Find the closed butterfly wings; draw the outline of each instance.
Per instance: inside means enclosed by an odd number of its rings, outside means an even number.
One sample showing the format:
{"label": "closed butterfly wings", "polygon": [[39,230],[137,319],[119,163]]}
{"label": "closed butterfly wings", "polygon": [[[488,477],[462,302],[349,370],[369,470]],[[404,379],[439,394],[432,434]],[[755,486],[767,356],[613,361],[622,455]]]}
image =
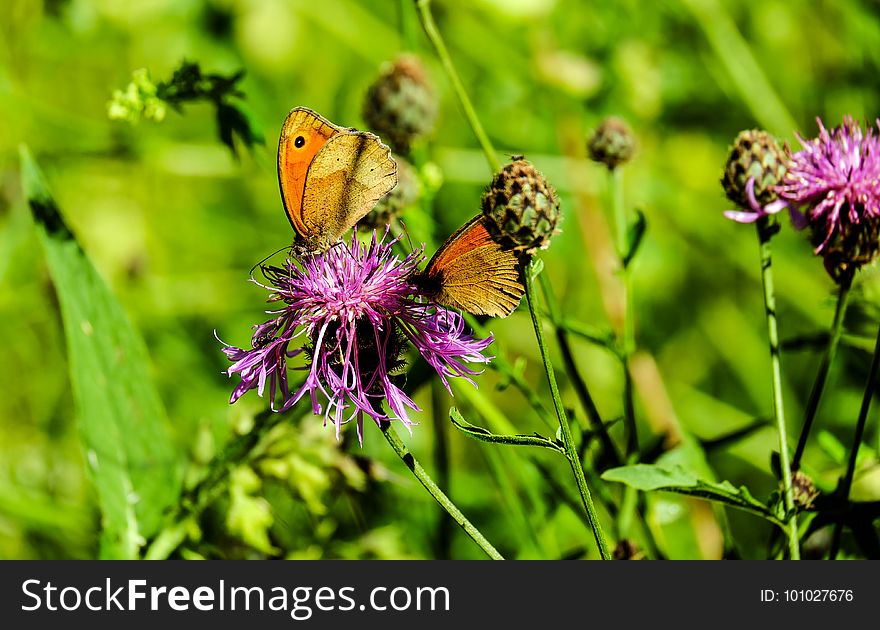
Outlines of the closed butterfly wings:
{"label": "closed butterfly wings", "polygon": [[519,261],[513,250],[503,248],[492,239],[485,225],[481,214],[469,221],[450,237],[431,259],[425,271],[415,277],[414,281],[422,293],[430,300],[448,307],[457,308],[472,314],[505,317],[515,310],[525,291],[520,278]]}
{"label": "closed butterfly wings", "polygon": [[326,250],[368,213],[382,197],[392,190],[397,183],[397,167],[390,155],[390,149],[373,134],[337,126],[309,109],[298,107],[290,112],[282,128],[278,158],[279,183],[286,212],[296,233],[295,246],[307,254]]}

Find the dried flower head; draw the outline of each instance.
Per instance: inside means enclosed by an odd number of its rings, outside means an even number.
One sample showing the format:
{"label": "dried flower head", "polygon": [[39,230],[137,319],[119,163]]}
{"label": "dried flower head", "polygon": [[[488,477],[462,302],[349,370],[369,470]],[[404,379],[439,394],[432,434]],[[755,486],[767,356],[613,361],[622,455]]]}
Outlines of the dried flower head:
{"label": "dried flower head", "polygon": [[[351,244],[341,244],[297,264],[289,258],[283,266],[264,266],[262,270],[268,284],[256,283],[271,292],[268,301],[282,303],[270,320],[255,327],[250,350],[224,344],[223,351],[233,363],[226,374],[240,373],[241,381],[235,388],[229,401],[233,403],[252,388],[262,395],[268,382],[272,405],[279,394],[282,400],[278,411],[287,410],[308,392],[315,412],[334,424],[338,437],[341,426],[356,418],[358,437],[362,444],[364,414],[378,422],[396,419],[411,427],[407,409],[420,410],[398,385],[407,342],[416,348],[449,390],[449,377],[461,377],[473,383],[470,377],[478,373],[467,364],[489,362],[483,352],[493,338],[477,339],[465,329],[463,318],[457,312],[424,303],[408,280],[424,257],[421,250],[401,259],[392,253],[393,241],[377,240],[375,232],[369,244],[360,244],[353,235]],[[290,391],[287,372],[289,360],[302,354],[306,360],[306,381],[295,391]],[[299,338],[304,342],[299,348],[289,349],[290,343]],[[386,403],[391,415],[382,409]]]}
{"label": "dried flower head", "polygon": [[631,160],[635,152],[636,146],[636,138],[627,124],[621,119],[614,117],[605,118],[588,139],[587,144],[588,154],[591,160],[605,164],[610,171]]}
{"label": "dried flower head", "polygon": [[880,252],[880,143],[872,127],[865,132],[847,115],[841,125],[829,131],[818,118],[819,136],[808,141],[798,136],[804,149],[791,154],[786,175],[776,190],[780,197],[804,208],[804,223],[810,227],[812,240],[816,254],[822,255],[829,273],[837,282],[849,278],[862,266],[874,260]]}
{"label": "dried flower head", "polygon": [[795,504],[801,509],[806,510],[812,509],[815,500],[820,494],[818,490],[810,477],[801,471],[798,470],[793,473],[792,482],[792,486]]}
{"label": "dried flower head", "polygon": [[365,98],[363,114],[369,127],[387,141],[397,153],[407,153],[412,142],[432,131],[437,113],[437,102],[423,65],[417,57],[410,55],[403,55],[387,68],[369,88]]}
{"label": "dried flower head", "polygon": [[486,224],[493,239],[504,247],[514,249],[530,255],[540,249],[545,249],[549,246],[551,237],[558,232],[557,226],[561,217],[560,205],[555,192],[546,179],[531,163],[523,159],[516,159],[496,174],[482,198],[482,211],[487,220]]}

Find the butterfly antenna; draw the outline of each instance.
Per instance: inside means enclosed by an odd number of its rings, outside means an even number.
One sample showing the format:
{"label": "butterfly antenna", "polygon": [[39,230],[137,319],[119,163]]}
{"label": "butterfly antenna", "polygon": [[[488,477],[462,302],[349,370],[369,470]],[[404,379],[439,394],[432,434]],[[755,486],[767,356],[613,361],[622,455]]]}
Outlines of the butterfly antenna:
{"label": "butterfly antenna", "polygon": [[256,268],[263,265],[265,262],[282,251],[291,247],[289,245],[280,248],[269,254],[259,261],[252,266],[248,275],[252,276]]}
{"label": "butterfly antenna", "polygon": [[399,223],[402,234],[406,236],[407,241],[410,252],[414,251],[414,246],[412,241],[411,236],[405,223],[403,219],[397,217],[396,222]]}

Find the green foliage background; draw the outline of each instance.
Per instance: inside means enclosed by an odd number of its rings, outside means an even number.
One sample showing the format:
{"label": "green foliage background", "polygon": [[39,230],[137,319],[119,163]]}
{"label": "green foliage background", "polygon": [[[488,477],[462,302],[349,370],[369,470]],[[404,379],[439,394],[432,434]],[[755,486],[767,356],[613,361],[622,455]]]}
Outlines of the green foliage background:
{"label": "green foliage background", "polygon": [[[424,150],[443,172],[435,226],[414,216],[414,236],[433,247],[478,210],[481,191],[492,176],[408,2],[201,0],[126,2],[110,0],[7,0],[0,9],[0,452],[0,558],[83,558],[99,556],[101,519],[80,436],[60,306],[19,182],[19,143],[26,143],[38,159],[70,228],[146,342],[149,370],[165,409],[174,458],[161,461],[190,488],[227,442],[247,432],[266,402],[252,393],[230,408],[226,362],[213,332],[231,344],[244,345],[262,315],[264,294],[246,281],[252,264],[291,241],[274,174],[277,133],[289,108],[304,104],[342,125],[363,128],[362,98],[382,66],[413,42],[435,85],[441,116]],[[848,113],[863,121],[877,117],[880,22],[875,2],[674,0],[602,2],[520,0],[436,1],[435,17],[489,136],[501,152],[526,155],[559,190],[565,214],[563,232],[542,256],[566,317],[604,332],[616,325],[601,292],[612,265],[597,247],[611,244],[603,212],[607,173],[583,158],[585,134],[609,113],[627,118],[639,138],[639,152],[625,174],[627,206],[641,208],[650,226],[633,268],[637,337],[644,361],[637,410],[645,449],[672,427],[684,441],[676,457],[704,477],[731,481],[764,501],[776,488],[769,461],[777,439],[769,423],[732,440],[717,440],[770,415],[770,384],[755,232],[722,218],[727,203],[718,182],[730,143],[740,129],[760,126],[797,146],[795,131],[812,136],[817,115],[832,126]],[[232,470],[229,484],[199,521],[188,523],[182,557],[477,558],[482,554],[463,533],[443,528],[439,509],[389,450],[375,426],[367,426],[363,450],[349,434],[341,443],[303,408],[271,433],[248,461]],[[423,410],[408,446],[433,471],[440,431],[450,439],[449,495],[500,550],[509,557],[596,557],[591,534],[553,485],[569,482],[562,458],[476,442],[454,430],[447,417],[449,396],[433,402],[429,386],[415,393]],[[243,68],[244,107],[267,141],[235,156],[219,141],[211,104],[188,104],[159,123],[109,121],[107,100],[143,66],[158,80],[168,78],[183,59],[199,62],[204,71],[231,74]],[[807,452],[805,468],[823,491],[831,491],[844,467],[878,320],[880,277],[870,268],[861,274],[845,337],[819,417],[820,434]],[[772,526],[750,514],[713,508],[697,499],[653,492],[647,507],[648,521],[664,555],[672,558],[765,557]],[[786,225],[773,246],[782,339],[814,337],[831,324],[834,287],[804,238]],[[459,385],[454,402],[470,423],[524,434],[550,431],[495,372],[480,376],[478,391]],[[621,415],[620,366],[605,350],[577,340],[577,361],[606,420]],[[528,315],[521,311],[487,325],[499,338],[494,352],[525,363],[525,377],[547,396]],[[818,356],[816,344],[802,343],[783,354],[786,411],[795,436]],[[880,501],[877,414],[871,413],[867,453],[852,493],[861,501]],[[558,366],[565,403],[582,414],[568,380]]]}

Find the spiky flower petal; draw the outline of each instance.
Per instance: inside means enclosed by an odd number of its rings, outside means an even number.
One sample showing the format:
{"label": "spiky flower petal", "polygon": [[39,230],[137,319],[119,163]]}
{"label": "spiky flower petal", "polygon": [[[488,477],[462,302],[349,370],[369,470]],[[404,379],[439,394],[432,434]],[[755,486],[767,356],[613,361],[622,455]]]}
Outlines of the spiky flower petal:
{"label": "spiky flower petal", "polygon": [[849,277],[859,268],[875,259],[880,251],[880,142],[872,127],[866,132],[848,115],[840,125],[830,131],[817,119],[820,132],[816,138],[808,140],[798,137],[804,149],[791,154],[786,176],[777,190],[780,197],[802,207],[805,213],[805,223],[810,226],[816,253],[823,256],[827,270],[837,280]]}

